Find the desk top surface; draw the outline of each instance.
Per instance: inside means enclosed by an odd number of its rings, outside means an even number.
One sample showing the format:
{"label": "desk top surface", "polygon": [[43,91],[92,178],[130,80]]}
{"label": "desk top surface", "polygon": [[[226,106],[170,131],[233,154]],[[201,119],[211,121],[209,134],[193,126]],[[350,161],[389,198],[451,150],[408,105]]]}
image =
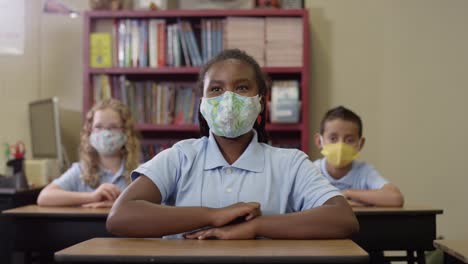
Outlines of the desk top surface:
{"label": "desk top surface", "polygon": [[67,217],[99,217],[106,218],[109,212],[110,208],[95,208],[73,207],[46,207],[35,205],[29,205],[2,211],[2,213],[6,215],[17,216],[27,216],[32,217],[37,216],[60,217],[66,216]]}
{"label": "desk top surface", "polygon": [[353,207],[353,211],[354,211],[356,215],[369,215],[376,214],[374,215],[393,214],[442,214],[443,210],[439,209],[435,209],[427,206],[415,206],[410,205],[402,207],[376,207],[372,206],[368,207]]}
{"label": "desk top surface", "polygon": [[1,187],[0,190],[0,195],[13,195],[17,194],[30,193],[39,192],[41,191],[43,187],[33,187],[26,189],[7,188]]}
{"label": "desk top surface", "polygon": [[434,242],[434,246],[442,250],[446,253],[464,262],[464,263],[468,263],[468,240],[435,240]]}
{"label": "desk top surface", "polygon": [[273,260],[277,261],[283,259],[288,262],[295,261],[324,262],[337,262],[350,263],[364,261],[368,258],[368,254],[351,240],[177,240],[155,239],[121,238],[93,238],[55,253],[55,260],[60,261],[95,261],[112,262],[117,258],[131,262],[182,262],[191,261],[196,263],[225,261],[230,262],[239,261],[268,262]]}
{"label": "desk top surface", "polygon": [[[29,205],[20,207],[12,209],[6,210],[1,213],[13,216],[28,216],[32,217],[37,216],[62,217],[99,217],[106,218],[110,209],[111,208],[95,208],[97,209],[78,207],[44,207],[36,205]],[[354,207],[353,210],[356,215],[382,215],[393,214],[391,215],[400,214],[439,214],[443,213],[443,210],[430,208],[431,207],[411,206],[407,206],[403,207]]]}

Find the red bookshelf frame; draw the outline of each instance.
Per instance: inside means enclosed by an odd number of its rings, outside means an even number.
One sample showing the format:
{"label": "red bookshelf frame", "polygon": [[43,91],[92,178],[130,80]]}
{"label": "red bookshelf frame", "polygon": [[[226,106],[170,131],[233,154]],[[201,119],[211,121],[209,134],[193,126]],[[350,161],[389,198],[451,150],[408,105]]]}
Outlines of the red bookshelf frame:
{"label": "red bookshelf frame", "polygon": [[[217,17],[240,16],[265,17],[299,17],[303,19],[303,60],[302,67],[264,67],[263,69],[267,74],[292,75],[291,79],[299,77],[300,79],[301,108],[300,115],[300,123],[296,124],[267,124],[266,129],[276,135],[281,134],[298,133],[300,137],[300,145],[302,150],[307,153],[309,149],[309,114],[308,110],[309,92],[309,77],[310,73],[309,58],[310,54],[309,25],[308,11],[304,9],[261,9],[241,10],[172,10],[150,11],[89,11],[84,13],[84,32],[83,45],[84,49],[83,58],[84,65],[83,78],[83,117],[90,108],[90,98],[92,86],[90,81],[92,76],[96,74],[124,75],[186,75],[197,76],[200,67],[184,67],[176,68],[172,67],[144,68],[126,68],[122,67],[102,68],[91,68],[89,65],[89,38],[92,26],[94,21],[102,20],[126,18],[192,18],[197,19],[203,17]],[[165,132],[193,132],[194,134],[198,132],[198,126],[194,125],[165,125],[137,124],[136,127],[139,131],[144,132],[160,131]]]}

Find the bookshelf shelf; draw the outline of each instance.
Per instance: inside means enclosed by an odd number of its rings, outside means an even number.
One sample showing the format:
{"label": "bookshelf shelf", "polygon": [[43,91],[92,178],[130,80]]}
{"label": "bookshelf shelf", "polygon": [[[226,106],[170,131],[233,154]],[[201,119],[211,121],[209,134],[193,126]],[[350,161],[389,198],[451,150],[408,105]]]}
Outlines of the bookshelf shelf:
{"label": "bookshelf shelf", "polygon": [[[193,33],[201,51],[208,46],[202,47],[202,38],[208,39],[201,30],[208,30],[202,22],[207,20],[222,21],[219,25],[223,27],[221,35],[222,39],[221,48],[225,46],[228,41],[225,33],[230,31],[227,22],[231,17],[242,22],[244,17],[249,18],[257,18],[264,21],[264,34],[258,34],[264,37],[265,48],[263,52],[265,58],[262,69],[269,76],[272,81],[286,82],[290,80],[297,81],[301,106],[299,112],[299,122],[291,124],[279,124],[270,122],[270,113],[267,113],[267,120],[266,129],[270,136],[271,142],[276,145],[296,147],[307,153],[309,144],[308,111],[309,77],[310,73],[309,62],[309,24],[308,11],[304,9],[254,9],[250,10],[173,10],[151,11],[89,11],[84,13],[83,96],[83,115],[87,112],[96,100],[96,96],[102,92],[94,86],[105,80],[112,90],[112,97],[118,93],[122,98],[122,94],[132,90],[131,95],[126,94],[127,102],[133,113],[138,112],[140,120],[137,119],[136,129],[142,133],[142,144],[149,146],[156,142],[167,142],[160,145],[166,147],[177,141],[185,138],[198,136],[199,128],[197,124],[190,124],[196,119],[198,108],[189,108],[189,123],[181,125],[176,124],[174,111],[174,119],[164,126],[165,121],[154,120],[152,104],[156,104],[157,93],[152,93],[149,86],[164,84],[174,84],[176,97],[180,90],[176,84],[189,83],[194,84],[201,68],[189,54],[191,63],[187,63],[187,58],[185,52],[191,48],[187,42],[187,50],[183,50],[183,36],[184,32],[180,23],[179,34],[180,38],[173,41],[180,41],[179,50],[183,63],[175,64],[166,60],[168,56],[175,56],[169,53],[169,26],[185,21],[193,26]],[[131,55],[129,64],[117,60],[122,48],[128,42],[119,42],[121,34],[119,30],[121,25],[128,22],[126,34],[133,36],[133,21],[137,25],[143,25],[147,23],[148,54],[154,51],[149,50],[150,29],[152,20],[162,20],[167,25],[162,32],[166,35],[161,42],[166,44],[163,54],[167,56],[162,64],[157,60],[157,64],[152,64],[148,55],[147,63],[133,67],[127,67],[135,64]],[[299,21],[291,31],[301,32],[301,48],[294,49],[290,43],[294,42],[295,38],[285,38],[286,43],[277,51],[273,51],[273,60],[267,61],[268,50],[267,29],[268,18],[276,18],[278,23],[272,28],[274,32],[278,27],[282,27],[285,22],[292,20]],[[110,49],[113,59],[110,67],[106,66],[101,68],[90,66],[92,61],[91,37],[92,33],[107,33],[111,39]],[[283,63],[288,57],[287,52],[283,52],[283,46],[294,54],[300,51],[300,57],[293,63]],[[199,102],[199,94],[190,102]],[[186,105],[174,99],[174,105]],[[156,35],[158,45],[160,45],[160,35]],[[127,57],[127,45],[123,52]],[[168,114],[161,110],[162,117]],[[138,50],[139,57],[142,52]],[[111,87],[118,86],[116,90]],[[273,45],[269,47],[279,47]]]}
{"label": "bookshelf shelf", "polygon": [[296,16],[305,16],[307,11],[303,9],[258,9],[244,10],[241,9],[237,10],[173,10],[151,11],[90,11],[85,14],[86,17],[98,19],[111,18],[146,18],[150,17],[165,18],[204,17],[216,17],[239,16],[247,16],[264,17],[277,16],[281,17]]}

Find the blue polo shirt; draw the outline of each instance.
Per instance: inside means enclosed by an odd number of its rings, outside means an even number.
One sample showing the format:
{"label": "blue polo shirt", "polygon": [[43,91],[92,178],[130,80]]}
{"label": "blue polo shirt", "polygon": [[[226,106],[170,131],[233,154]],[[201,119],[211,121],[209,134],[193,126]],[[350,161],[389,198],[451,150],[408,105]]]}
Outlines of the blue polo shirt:
{"label": "blue polo shirt", "polygon": [[160,190],[163,204],[177,206],[200,206],[216,208],[226,207],[238,202],[257,202],[261,204],[262,215],[281,214],[300,211],[320,206],[333,197],[342,194],[327,181],[309,159],[307,155],[299,150],[278,148],[262,143],[258,143],[256,133],[242,155],[231,166],[227,163],[220,151],[211,132],[209,138],[205,137],[180,141],[171,148],[164,150],[149,161],[138,167],[131,175],[133,180],[142,174],[147,176]]}
{"label": "blue polo shirt", "polygon": [[[96,189],[84,183],[81,177],[81,168],[79,163],[73,163],[71,167],[63,174],[52,182],[56,184],[63,189],[67,191],[84,192],[91,192]],[[124,172],[124,162],[122,162],[119,170],[115,174],[110,171],[103,169],[99,173],[100,183],[109,183],[117,185],[122,191],[127,187],[127,183],[123,174]]]}
{"label": "blue polo shirt", "polygon": [[334,186],[340,190],[353,189],[368,190],[379,189],[389,182],[380,175],[378,171],[374,167],[367,163],[358,161],[353,161],[351,170],[347,174],[341,178],[337,180],[330,175],[329,174],[326,168],[326,158],[322,158],[313,162],[320,169],[322,173],[330,182]]}

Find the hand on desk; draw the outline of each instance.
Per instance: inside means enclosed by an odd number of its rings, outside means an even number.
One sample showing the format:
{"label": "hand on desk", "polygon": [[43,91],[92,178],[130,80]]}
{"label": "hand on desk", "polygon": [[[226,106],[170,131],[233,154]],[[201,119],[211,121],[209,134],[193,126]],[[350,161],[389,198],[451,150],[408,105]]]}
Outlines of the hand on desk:
{"label": "hand on desk", "polygon": [[108,200],[109,201],[115,201],[119,195],[120,195],[121,191],[116,185],[108,183],[106,183],[99,185],[99,186],[92,194],[94,201],[99,202]]}
{"label": "hand on desk", "polygon": [[256,202],[240,202],[223,208],[213,209],[213,228],[205,229],[184,235],[186,239],[251,239],[255,238],[254,227],[251,220],[261,215],[260,204]]}
{"label": "hand on desk", "polygon": [[184,237],[187,239],[197,239],[201,240],[208,239],[221,239],[225,240],[232,239],[255,239],[256,235],[254,231],[254,226],[252,221],[246,221],[239,224],[235,224],[222,227],[212,228],[195,232],[190,234],[186,234]]}
{"label": "hand on desk", "polygon": [[361,203],[357,201],[351,200],[347,200],[347,201],[351,207],[364,207],[369,206],[369,205],[362,203]]}
{"label": "hand on desk", "polygon": [[114,203],[114,201],[111,201],[107,200],[105,201],[95,202],[84,204],[83,203],[82,207],[89,208],[111,208]]}
{"label": "hand on desk", "polygon": [[225,207],[221,208],[213,209],[212,217],[213,221],[212,220],[212,225],[216,227],[221,227],[226,225],[240,218],[243,220],[248,221],[256,217],[261,215],[260,204],[256,202],[241,202]]}
{"label": "hand on desk", "polygon": [[364,207],[369,205],[352,199],[349,194],[349,190],[345,190],[343,191],[342,192],[343,196],[344,196],[351,207]]}

